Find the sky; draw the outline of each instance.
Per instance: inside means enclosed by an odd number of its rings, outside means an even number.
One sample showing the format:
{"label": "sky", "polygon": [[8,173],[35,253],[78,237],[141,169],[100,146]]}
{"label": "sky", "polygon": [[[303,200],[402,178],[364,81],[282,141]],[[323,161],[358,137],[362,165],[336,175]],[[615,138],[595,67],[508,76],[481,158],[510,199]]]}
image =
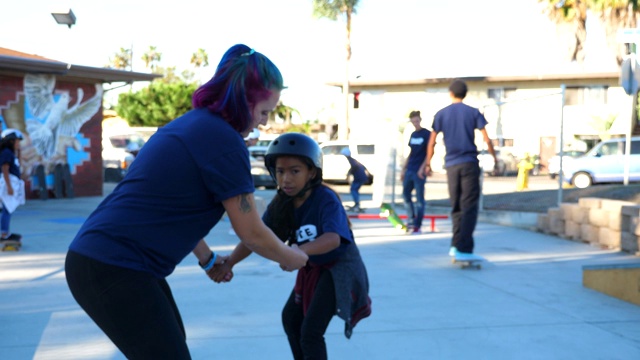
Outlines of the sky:
{"label": "sky", "polygon": [[[282,94],[282,102],[301,111],[303,118],[313,119],[339,95],[339,89],[325,84],[332,82],[341,82],[345,73],[345,26],[343,20],[333,21],[312,17],[312,0],[154,0],[23,0],[0,5],[0,46],[78,65],[103,67],[120,48],[133,48],[134,71],[147,72],[140,57],[152,45],[162,54],[161,67],[175,66],[178,72],[193,69],[189,62],[192,54],[202,47],[208,53],[210,65],[196,74],[204,82],[211,77],[223,53],[234,44],[243,43],[268,56],[280,69],[288,88]],[[440,77],[548,74],[566,72],[569,68],[562,40],[554,26],[541,11],[537,0],[361,0],[352,22],[350,79],[370,80],[413,79]],[[586,71],[616,71],[615,63],[606,51],[587,52]],[[50,12],[65,12],[71,8],[78,20],[71,28],[56,23]],[[603,47],[604,38],[589,34],[587,47]]]}

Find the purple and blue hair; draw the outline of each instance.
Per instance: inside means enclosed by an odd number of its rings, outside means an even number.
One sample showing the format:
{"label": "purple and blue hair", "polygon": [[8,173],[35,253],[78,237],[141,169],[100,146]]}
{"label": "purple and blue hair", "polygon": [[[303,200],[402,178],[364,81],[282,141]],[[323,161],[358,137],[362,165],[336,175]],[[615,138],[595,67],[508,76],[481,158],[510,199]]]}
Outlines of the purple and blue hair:
{"label": "purple and blue hair", "polygon": [[206,83],[198,88],[193,94],[192,103],[194,108],[208,108],[211,112],[220,114],[236,131],[243,132],[249,128],[252,120],[251,110],[258,102],[268,99],[272,91],[279,91],[284,89],[283,79],[279,70],[267,57],[243,44],[237,44],[228,49],[222,58],[213,77]]}

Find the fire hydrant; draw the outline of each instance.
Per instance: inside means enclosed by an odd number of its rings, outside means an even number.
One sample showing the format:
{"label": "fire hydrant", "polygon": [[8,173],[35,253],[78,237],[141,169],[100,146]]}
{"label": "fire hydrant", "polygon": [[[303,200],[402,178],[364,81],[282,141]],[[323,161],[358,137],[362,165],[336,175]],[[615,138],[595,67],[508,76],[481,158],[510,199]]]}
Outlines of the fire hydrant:
{"label": "fire hydrant", "polygon": [[518,163],[517,186],[517,191],[521,191],[524,189],[528,188],[529,173],[534,167],[533,163],[531,162],[528,154],[525,154],[525,157]]}

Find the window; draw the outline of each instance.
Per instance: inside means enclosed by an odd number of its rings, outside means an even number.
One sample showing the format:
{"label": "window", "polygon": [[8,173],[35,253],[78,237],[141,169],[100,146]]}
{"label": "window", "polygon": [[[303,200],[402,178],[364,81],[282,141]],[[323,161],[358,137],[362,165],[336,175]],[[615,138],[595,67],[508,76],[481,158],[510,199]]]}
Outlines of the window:
{"label": "window", "polygon": [[634,155],[640,155],[640,140],[632,140],[631,145],[631,154]]}
{"label": "window", "polygon": [[322,149],[323,155],[341,155],[341,153],[342,149],[348,147],[346,146],[341,145],[337,145],[335,146],[327,146],[323,148]]}
{"label": "window", "polygon": [[596,104],[607,104],[607,87],[603,86],[593,86],[591,87],[570,87],[565,90],[565,105],[583,105],[587,104],[591,105]]}
{"label": "window", "polygon": [[624,153],[624,142],[620,142],[616,141],[617,142],[604,143],[601,147],[597,152],[597,155],[603,155],[601,156],[612,155],[620,155]]}
{"label": "window", "polygon": [[516,92],[516,88],[489,88],[487,94],[488,98],[492,99],[498,102],[502,100],[512,98],[514,97]]}
{"label": "window", "polygon": [[374,150],[374,145],[357,145],[357,151],[359,155],[370,155],[375,153]]}

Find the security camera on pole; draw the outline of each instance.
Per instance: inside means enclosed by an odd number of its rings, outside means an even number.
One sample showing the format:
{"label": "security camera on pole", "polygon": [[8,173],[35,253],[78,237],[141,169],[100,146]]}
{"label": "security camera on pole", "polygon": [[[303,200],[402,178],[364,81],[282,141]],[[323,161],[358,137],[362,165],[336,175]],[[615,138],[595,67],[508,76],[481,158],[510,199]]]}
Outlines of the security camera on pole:
{"label": "security camera on pole", "polygon": [[630,28],[628,29],[622,29],[618,31],[617,38],[618,42],[628,44],[632,44],[633,48],[630,52],[629,57],[623,61],[621,67],[620,84],[626,93],[632,97],[632,104],[631,123],[626,132],[625,151],[624,174],[624,185],[628,185],[629,181],[630,167],[631,137],[632,130],[635,125],[634,120],[637,111],[636,106],[637,103],[638,89],[640,82],[640,69],[637,62],[636,57],[637,46],[640,41],[640,28]]}

